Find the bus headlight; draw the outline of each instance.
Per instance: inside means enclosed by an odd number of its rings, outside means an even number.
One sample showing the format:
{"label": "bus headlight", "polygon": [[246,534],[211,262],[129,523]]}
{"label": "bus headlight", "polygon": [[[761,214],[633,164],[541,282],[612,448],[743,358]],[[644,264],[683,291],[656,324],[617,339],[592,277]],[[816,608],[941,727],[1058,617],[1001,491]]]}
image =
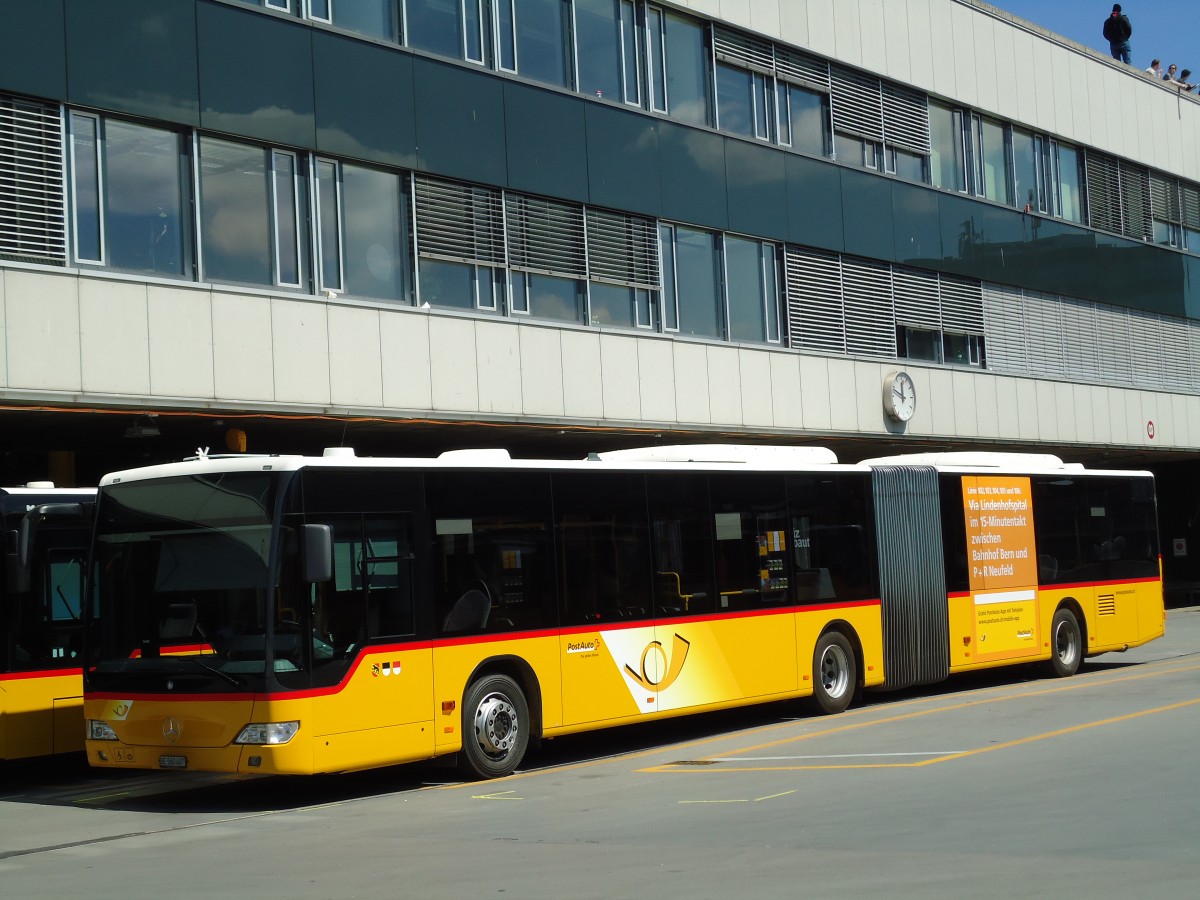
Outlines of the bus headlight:
{"label": "bus headlight", "polygon": [[244,727],[235,740],[234,744],[263,745],[279,745],[286,744],[297,733],[300,723],[295,721],[272,723],[253,723]]}
{"label": "bus headlight", "polygon": [[90,740],[118,741],[118,737],[112,727],[106,722],[102,720],[88,720],[87,734]]}

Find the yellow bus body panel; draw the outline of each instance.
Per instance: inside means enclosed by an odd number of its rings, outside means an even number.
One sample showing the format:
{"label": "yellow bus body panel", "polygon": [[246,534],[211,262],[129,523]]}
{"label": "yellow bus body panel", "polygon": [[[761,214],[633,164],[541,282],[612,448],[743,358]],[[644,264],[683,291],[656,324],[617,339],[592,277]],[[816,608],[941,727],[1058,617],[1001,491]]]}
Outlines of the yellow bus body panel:
{"label": "yellow bus body panel", "polygon": [[45,672],[34,672],[0,677],[0,760],[12,760],[54,754],[76,752],[83,748],[84,731],[81,675],[79,670],[56,670]]}

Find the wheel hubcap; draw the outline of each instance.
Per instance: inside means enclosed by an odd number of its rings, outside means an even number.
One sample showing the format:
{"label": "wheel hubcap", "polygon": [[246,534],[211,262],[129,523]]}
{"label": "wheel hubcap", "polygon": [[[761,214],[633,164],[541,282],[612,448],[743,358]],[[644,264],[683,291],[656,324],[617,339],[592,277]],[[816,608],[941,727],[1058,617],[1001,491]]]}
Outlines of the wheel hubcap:
{"label": "wheel hubcap", "polygon": [[1055,637],[1056,651],[1061,662],[1066,665],[1072,665],[1078,651],[1073,631],[1064,623],[1059,623]]}
{"label": "wheel hubcap", "polygon": [[503,755],[508,753],[515,745],[519,732],[519,722],[516,711],[510,701],[502,695],[494,694],[488,696],[480,703],[475,716],[475,727],[477,740],[481,748],[490,755]]}
{"label": "wheel hubcap", "polygon": [[848,661],[843,650],[836,646],[829,646],[825,651],[822,657],[820,675],[823,688],[830,697],[842,697],[848,688]]}

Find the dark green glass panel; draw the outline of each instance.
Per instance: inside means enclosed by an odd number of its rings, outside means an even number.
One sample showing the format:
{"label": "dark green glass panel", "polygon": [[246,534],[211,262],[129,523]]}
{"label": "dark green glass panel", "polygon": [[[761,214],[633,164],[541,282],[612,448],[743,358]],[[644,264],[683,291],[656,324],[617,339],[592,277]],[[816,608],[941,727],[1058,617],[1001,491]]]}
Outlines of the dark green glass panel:
{"label": "dark green glass panel", "polygon": [[[82,0],[67,0],[65,8],[68,67],[68,101],[193,126],[200,123],[197,78],[196,12],[192,3],[170,3],[159,0],[124,0],[117,14],[111,4]],[[8,5],[39,6],[39,2]],[[25,42],[8,40],[8,47]],[[10,36],[23,33],[11,30]]]}
{"label": "dark green glass panel", "polygon": [[657,121],[646,116],[598,103],[587,103],[585,109],[587,140],[589,189],[591,203],[619,210],[657,216],[662,208],[659,161],[659,126]]}
{"label": "dark green glass panel", "polygon": [[414,57],[412,61],[418,150],[418,167],[424,171],[495,185],[504,185],[507,173],[505,138],[503,81],[493,76],[434,60]]}
{"label": "dark green glass panel", "polygon": [[894,223],[894,242],[897,262],[924,267],[936,267],[941,263],[941,233],[937,192],[930,189],[894,182],[892,188]]}
{"label": "dark green glass panel", "polygon": [[788,235],[788,215],[786,189],[786,154],[781,151],[727,138],[725,147],[728,196],[728,230],[784,241]]}
{"label": "dark green glass panel", "polygon": [[1185,315],[1194,319],[1200,319],[1200,258],[1188,256],[1185,260],[1186,275],[1184,299]]}
{"label": "dark green glass panel", "polygon": [[313,30],[313,60],[315,79],[315,113],[317,148],[320,152],[408,168],[414,167],[417,159],[411,57],[407,54],[322,31]]}
{"label": "dark green glass panel", "polygon": [[786,198],[788,214],[788,240],[806,246],[842,252],[845,248],[841,196],[841,178],[842,168],[833,164],[789,154],[785,158],[786,184]]}
{"label": "dark green glass panel", "polygon": [[1185,268],[1183,255],[1136,241],[1113,239],[1116,243],[1109,251],[1107,262],[1108,279],[1100,285],[1104,296],[1096,299],[1116,305],[1129,306],[1175,316],[1183,316],[1186,310],[1184,302]]}
{"label": "dark green glass panel", "polygon": [[55,100],[64,100],[67,94],[66,51],[63,38],[65,25],[63,0],[37,0],[37,2],[7,2],[2,7],[3,25],[7,37],[0,55],[0,90]]}
{"label": "dark green glass panel", "polygon": [[661,122],[659,126],[659,160],[657,164],[662,186],[662,216],[672,220],[719,229],[728,228],[728,208],[726,184],[725,138],[719,135],[668,122]]}
{"label": "dark green glass panel", "polygon": [[985,262],[986,256],[983,225],[983,205],[956,194],[947,194],[938,195],[939,216],[942,239],[942,271],[981,279],[985,277]]}
{"label": "dark green glass panel", "polygon": [[883,261],[895,261],[894,224],[891,180],[872,174],[844,168],[842,172],[842,192],[845,240],[847,253]]}
{"label": "dark green glass panel", "polygon": [[311,27],[288,19],[201,1],[196,7],[199,51],[201,126],[207,129],[303,148],[315,147],[315,130]]}
{"label": "dark green glass panel", "polygon": [[507,186],[516,190],[583,202],[588,199],[587,152],[584,123],[584,104],[588,101],[512,82],[506,82],[504,90],[506,121],[508,172]]}
{"label": "dark green glass panel", "polygon": [[1025,255],[1025,242],[1029,236],[1029,217],[1022,213],[988,204],[980,204],[981,209],[983,258],[985,263],[984,278],[1007,284],[1017,283],[1028,278]]}

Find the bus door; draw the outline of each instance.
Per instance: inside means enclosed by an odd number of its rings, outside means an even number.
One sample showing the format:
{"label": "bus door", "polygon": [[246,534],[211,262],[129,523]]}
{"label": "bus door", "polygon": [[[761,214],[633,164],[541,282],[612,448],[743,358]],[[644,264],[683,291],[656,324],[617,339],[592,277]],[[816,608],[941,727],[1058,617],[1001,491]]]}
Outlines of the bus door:
{"label": "bus door", "polygon": [[[321,516],[321,524],[331,525],[333,542],[333,577],[329,582],[308,586],[313,638],[313,686],[335,690],[328,703],[318,696],[312,707],[318,752],[337,752],[320,749],[349,744],[357,756],[396,753],[411,740],[433,742],[428,722],[432,719],[432,651],[428,642],[417,642],[416,580],[412,516],[407,513]],[[292,620],[301,621],[301,611],[281,607],[276,630],[286,632]]]}

